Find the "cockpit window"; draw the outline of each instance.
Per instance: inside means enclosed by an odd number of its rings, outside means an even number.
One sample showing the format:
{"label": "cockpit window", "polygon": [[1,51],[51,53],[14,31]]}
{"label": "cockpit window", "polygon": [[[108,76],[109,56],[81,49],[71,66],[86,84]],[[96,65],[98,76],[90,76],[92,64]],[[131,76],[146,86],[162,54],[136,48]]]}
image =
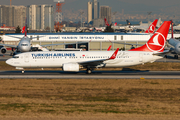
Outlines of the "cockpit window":
{"label": "cockpit window", "polygon": [[15,56],[12,58],[19,58],[19,56]]}
{"label": "cockpit window", "polygon": [[21,46],[28,46],[28,44],[21,44]]}

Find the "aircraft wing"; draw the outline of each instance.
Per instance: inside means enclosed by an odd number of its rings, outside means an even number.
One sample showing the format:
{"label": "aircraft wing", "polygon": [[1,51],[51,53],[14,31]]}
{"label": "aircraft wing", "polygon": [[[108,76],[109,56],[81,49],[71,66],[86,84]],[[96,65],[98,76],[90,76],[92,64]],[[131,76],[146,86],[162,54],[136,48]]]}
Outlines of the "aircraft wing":
{"label": "aircraft wing", "polygon": [[13,48],[17,48],[17,45],[13,45],[5,44],[0,44],[0,46],[4,46]]}
{"label": "aircraft wing", "polygon": [[[65,45],[72,44],[76,44],[76,43],[63,43],[59,44],[53,44],[41,45],[43,47],[48,47],[52,46]],[[78,44],[85,43],[89,43],[87,42],[77,42],[77,43]]]}
{"label": "aircraft wing", "polygon": [[115,52],[114,52],[110,58],[106,59],[93,60],[81,62],[77,63],[84,66],[96,66],[101,64],[105,61],[115,59],[117,54],[119,50],[119,48],[117,48]]}
{"label": "aircraft wing", "polygon": [[[22,39],[22,37],[10,36],[9,34],[8,37],[17,38],[18,39]],[[21,35],[21,34],[20,33],[20,35]]]}
{"label": "aircraft wing", "polygon": [[145,30],[145,32],[148,28],[148,26],[136,26],[132,28],[134,29],[138,29]]}

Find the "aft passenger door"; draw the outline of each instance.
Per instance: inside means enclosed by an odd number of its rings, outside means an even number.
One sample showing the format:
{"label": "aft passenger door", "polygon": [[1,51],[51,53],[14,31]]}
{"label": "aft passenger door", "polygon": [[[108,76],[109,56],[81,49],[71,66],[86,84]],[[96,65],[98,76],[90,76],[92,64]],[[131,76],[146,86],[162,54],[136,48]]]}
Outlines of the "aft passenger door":
{"label": "aft passenger door", "polygon": [[139,62],[143,62],[143,53],[139,53]]}

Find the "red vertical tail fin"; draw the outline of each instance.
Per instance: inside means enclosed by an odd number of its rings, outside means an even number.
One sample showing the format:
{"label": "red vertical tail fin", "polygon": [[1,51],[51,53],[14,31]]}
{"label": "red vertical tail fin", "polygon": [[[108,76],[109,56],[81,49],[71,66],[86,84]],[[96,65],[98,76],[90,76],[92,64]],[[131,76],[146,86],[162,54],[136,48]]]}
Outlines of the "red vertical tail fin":
{"label": "red vertical tail fin", "polygon": [[159,52],[163,52],[164,50],[165,44],[169,30],[170,24],[172,22],[168,21],[165,21],[157,31],[153,35],[146,44],[140,47],[130,50],[128,51],[142,51],[155,52],[153,51]]}
{"label": "red vertical tail fin", "polygon": [[22,29],[22,33],[25,33],[25,25]]}
{"label": "red vertical tail fin", "polygon": [[104,19],[106,27],[107,26],[109,26],[109,24],[106,19],[105,17]]}
{"label": "red vertical tail fin", "polygon": [[117,26],[117,22],[113,25],[116,26]]}
{"label": "red vertical tail fin", "polygon": [[154,33],[158,20],[159,19],[155,19],[154,21],[145,32],[146,33]]}

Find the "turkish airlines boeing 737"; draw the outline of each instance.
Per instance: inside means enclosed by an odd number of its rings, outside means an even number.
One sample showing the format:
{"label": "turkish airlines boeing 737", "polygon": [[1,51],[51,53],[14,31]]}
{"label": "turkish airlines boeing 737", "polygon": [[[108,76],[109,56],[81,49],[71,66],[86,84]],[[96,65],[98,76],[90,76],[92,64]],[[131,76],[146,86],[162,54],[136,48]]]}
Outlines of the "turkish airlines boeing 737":
{"label": "turkish airlines boeing 737", "polygon": [[22,69],[22,73],[24,73],[24,68],[61,68],[65,71],[73,71],[78,72],[81,68],[85,68],[87,69],[87,73],[91,73],[91,72],[94,68],[111,67],[124,67],[137,65],[142,64],[149,62],[154,62],[155,60],[163,58],[163,57],[167,52],[164,51],[165,44],[170,25],[170,21],[165,21],[163,24],[149,40],[146,44],[138,48],[133,49],[128,51],[119,51],[119,47],[115,52],[109,51],[68,51],[70,52],[64,51],[59,51],[37,52],[28,52],[19,54],[14,56],[14,57],[7,60],[6,63],[17,68],[18,69]]}

